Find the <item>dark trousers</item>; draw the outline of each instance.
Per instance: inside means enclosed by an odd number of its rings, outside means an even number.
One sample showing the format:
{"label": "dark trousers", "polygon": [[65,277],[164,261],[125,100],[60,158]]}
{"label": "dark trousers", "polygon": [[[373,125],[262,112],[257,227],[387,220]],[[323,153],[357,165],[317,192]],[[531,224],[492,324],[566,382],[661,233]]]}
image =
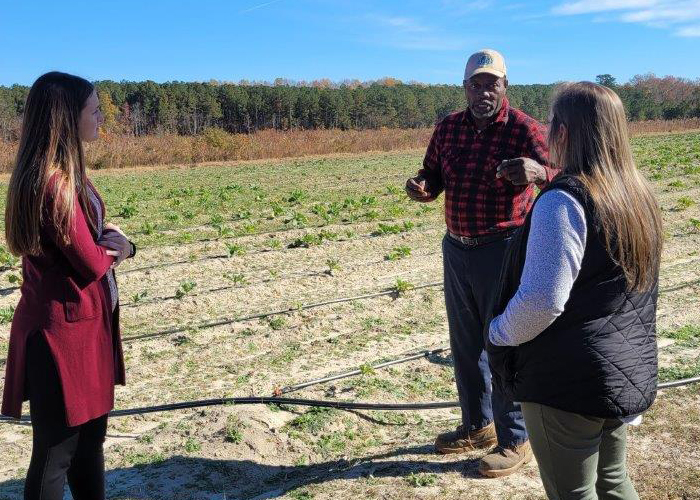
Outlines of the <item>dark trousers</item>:
{"label": "dark trousers", "polygon": [[528,440],[520,405],[507,399],[497,391],[492,390],[491,377],[485,345],[485,336],[488,332],[488,327],[485,323],[491,314],[493,296],[500,274],[508,239],[504,239],[477,247],[471,248],[446,235],[443,241],[444,285],[451,349],[454,361],[455,376],[464,427],[471,431],[495,422],[498,443],[502,446],[515,446]]}
{"label": "dark trousers", "polygon": [[74,500],[101,500],[105,498],[103,444],[106,436],[107,414],[78,426],[70,427],[66,425],[65,410],[61,386],[54,360],[42,334],[35,334],[29,339],[27,349],[27,379],[30,395],[30,411],[33,434],[32,454],[26,479],[24,495],[25,500],[63,500],[64,486],[67,479]]}

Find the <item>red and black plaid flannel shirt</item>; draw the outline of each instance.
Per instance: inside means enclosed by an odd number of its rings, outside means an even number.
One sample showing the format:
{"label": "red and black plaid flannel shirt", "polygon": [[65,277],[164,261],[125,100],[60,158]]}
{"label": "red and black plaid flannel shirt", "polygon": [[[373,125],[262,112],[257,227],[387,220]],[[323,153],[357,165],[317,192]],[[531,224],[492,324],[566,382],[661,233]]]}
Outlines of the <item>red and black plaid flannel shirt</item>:
{"label": "red and black plaid flannel shirt", "polygon": [[546,167],[548,184],[559,171],[549,166],[544,126],[521,111],[509,106],[506,98],[496,118],[488,127],[481,131],[476,128],[468,110],[450,114],[437,125],[430,142],[419,175],[426,179],[426,189],[435,199],[444,189],[445,193],[445,217],[448,231],[461,236],[476,237],[499,232],[521,226],[534,201],[534,185],[516,186],[504,178],[496,179],[496,169],[502,160],[520,157],[529,157]]}

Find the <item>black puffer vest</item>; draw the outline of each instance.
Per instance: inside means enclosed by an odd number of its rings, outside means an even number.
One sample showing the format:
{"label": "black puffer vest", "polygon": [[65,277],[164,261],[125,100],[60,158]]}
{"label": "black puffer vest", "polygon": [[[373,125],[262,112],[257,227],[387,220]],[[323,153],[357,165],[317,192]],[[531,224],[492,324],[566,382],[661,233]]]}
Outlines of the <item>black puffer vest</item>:
{"label": "black puffer vest", "polygon": [[[560,176],[541,193],[554,189],[561,189],[573,195],[584,207],[587,223],[587,241],[581,268],[563,312],[546,330],[532,340],[516,347],[498,347],[486,342],[494,385],[514,401],[539,403],[566,411],[604,418],[622,417],[640,413],[647,409],[655,399],[657,382],[656,308],[658,292],[658,276],[652,290],[644,292],[627,292],[624,273],[608,254],[594,206],[582,183],[576,177]],[[513,238],[506,256],[500,282],[500,289],[495,298],[494,316],[501,314],[518,289],[524,264],[532,211]]]}

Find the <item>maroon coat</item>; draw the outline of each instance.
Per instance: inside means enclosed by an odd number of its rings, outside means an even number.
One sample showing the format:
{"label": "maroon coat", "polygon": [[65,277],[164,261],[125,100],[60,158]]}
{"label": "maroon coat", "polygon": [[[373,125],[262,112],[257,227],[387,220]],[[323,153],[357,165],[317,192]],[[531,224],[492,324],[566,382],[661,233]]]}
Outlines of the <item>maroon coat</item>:
{"label": "maroon coat", "polygon": [[125,378],[117,309],[112,314],[108,288],[102,279],[115,259],[106,254],[106,248],[97,245],[77,198],[69,246],[58,237],[50,215],[53,204],[53,189],[50,183],[45,202],[45,216],[41,231],[42,254],[38,256],[23,256],[22,261],[23,281],[20,300],[16,308],[12,323],[1,414],[20,417],[22,402],[29,397],[25,388],[25,353],[28,336],[36,333],[44,335],[55,361],[62,387],[68,426],[75,426],[107,413],[113,408],[115,383],[124,384]]}

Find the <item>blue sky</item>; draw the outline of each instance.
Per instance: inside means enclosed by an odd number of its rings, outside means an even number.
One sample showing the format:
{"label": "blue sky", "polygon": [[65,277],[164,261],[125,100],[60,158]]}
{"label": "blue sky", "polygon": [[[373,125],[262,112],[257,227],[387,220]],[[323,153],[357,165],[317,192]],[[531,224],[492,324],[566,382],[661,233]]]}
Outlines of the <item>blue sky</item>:
{"label": "blue sky", "polygon": [[696,79],[700,77],[700,0],[564,0],[542,1],[500,0],[413,0],[391,1],[347,0],[205,0],[193,1],[129,0],[97,2],[0,0],[0,85],[29,84],[43,72],[56,69],[75,73],[92,80],[208,81],[273,80],[278,77],[310,81],[321,78],[370,80],[390,76],[406,81],[459,84],[468,54],[486,46],[501,51],[506,58],[511,83],[548,83],[564,80],[594,79],[597,74],[610,73],[622,83],[637,74],[652,73]]}

